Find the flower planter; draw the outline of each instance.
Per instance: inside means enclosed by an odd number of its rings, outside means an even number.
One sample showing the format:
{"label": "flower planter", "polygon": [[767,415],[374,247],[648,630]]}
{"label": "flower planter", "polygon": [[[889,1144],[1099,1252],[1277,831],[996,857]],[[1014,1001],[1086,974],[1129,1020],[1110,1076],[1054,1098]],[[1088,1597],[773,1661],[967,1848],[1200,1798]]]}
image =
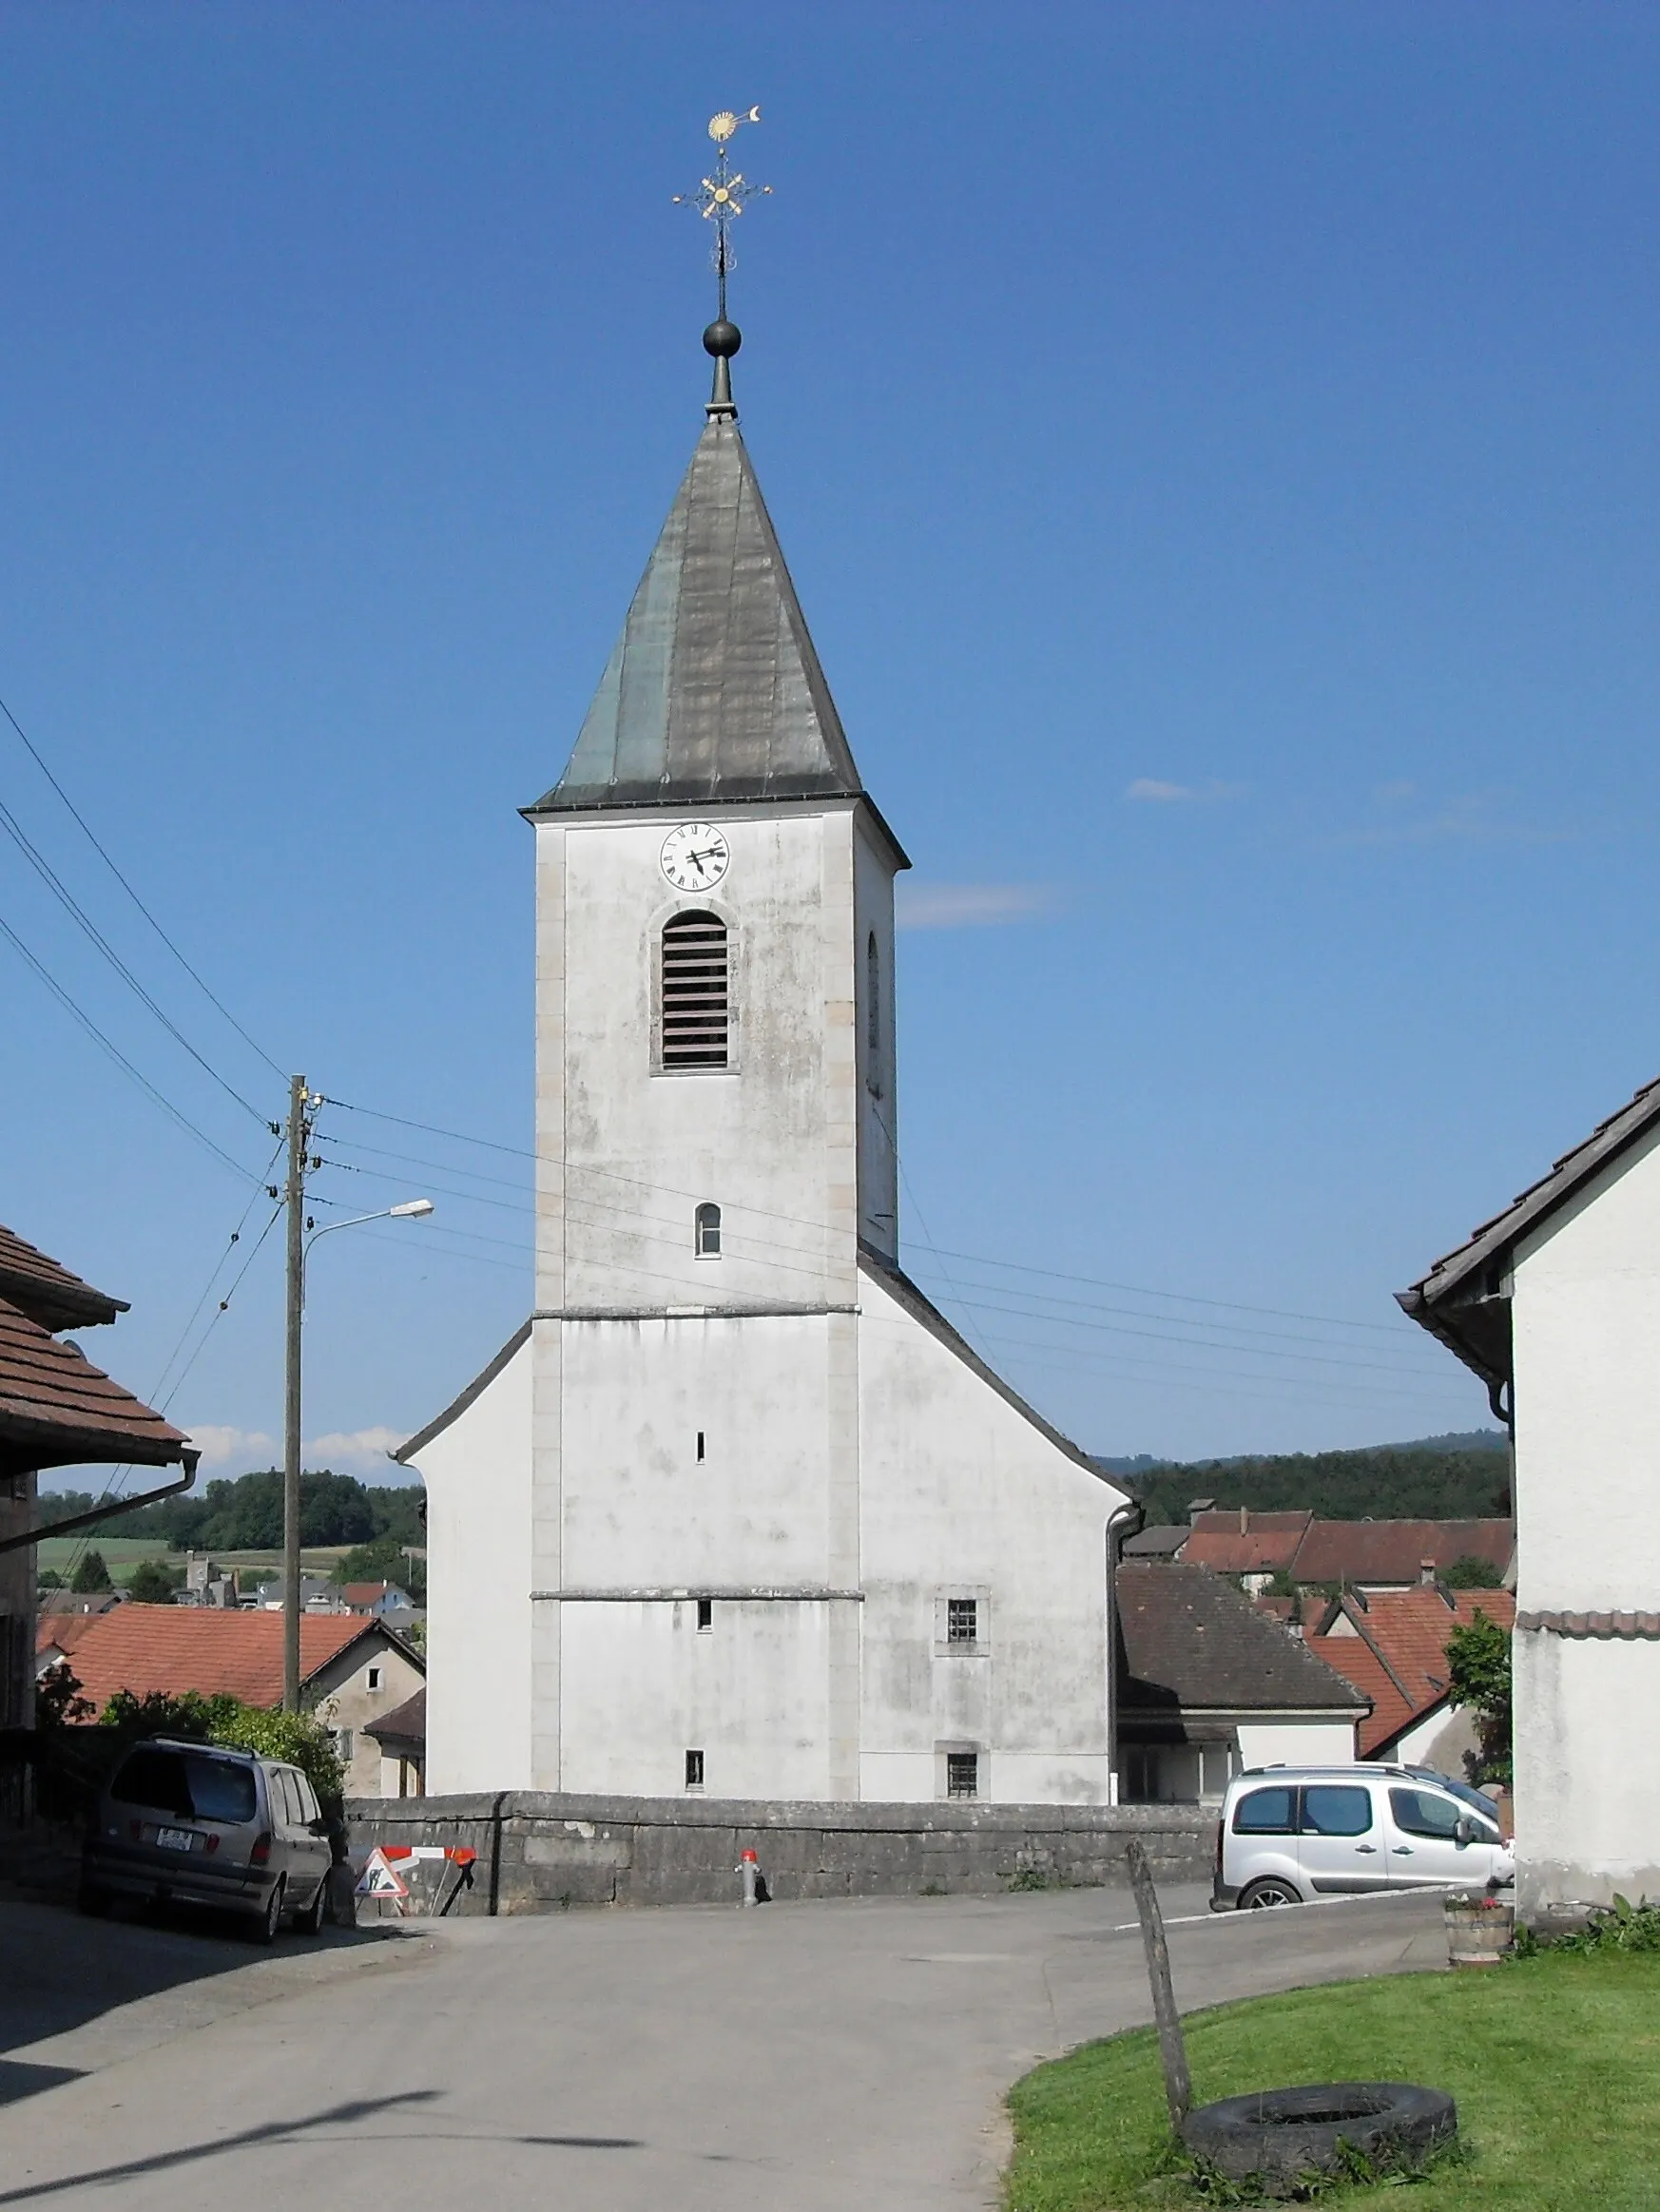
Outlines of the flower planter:
{"label": "flower planter", "polygon": [[1457,1968],[1494,1966],[1510,1950],[1514,1933],[1514,1907],[1493,1901],[1447,1898],[1444,1905],[1451,1966]]}

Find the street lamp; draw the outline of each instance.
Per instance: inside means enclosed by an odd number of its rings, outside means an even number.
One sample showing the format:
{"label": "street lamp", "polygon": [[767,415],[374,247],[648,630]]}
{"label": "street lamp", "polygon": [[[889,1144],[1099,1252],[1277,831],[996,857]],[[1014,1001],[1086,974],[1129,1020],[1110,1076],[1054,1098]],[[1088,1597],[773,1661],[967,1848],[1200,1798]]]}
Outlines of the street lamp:
{"label": "street lamp", "polygon": [[294,1713],[299,1709],[300,1669],[300,1564],[301,1360],[305,1267],[311,1247],[325,1235],[376,1221],[419,1219],[434,1212],[434,1201],[422,1197],[326,1225],[306,1235],[294,1233],[299,1224],[298,1208],[291,1211],[287,1293],[284,1484],[284,1603],[283,1709]]}

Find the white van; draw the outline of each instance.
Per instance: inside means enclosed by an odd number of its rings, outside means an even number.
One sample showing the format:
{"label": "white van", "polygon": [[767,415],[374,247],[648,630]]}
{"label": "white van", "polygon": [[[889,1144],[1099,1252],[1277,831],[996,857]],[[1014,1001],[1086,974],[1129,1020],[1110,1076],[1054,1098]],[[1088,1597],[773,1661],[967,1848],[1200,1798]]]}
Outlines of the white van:
{"label": "white van", "polygon": [[1503,1839],[1490,1807],[1473,1790],[1422,1769],[1382,1765],[1267,1767],[1241,1773],[1228,1785],[1222,1808],[1211,1910],[1252,1909],[1305,1902],[1321,1896],[1433,1887],[1477,1893],[1515,1882],[1515,1849]]}

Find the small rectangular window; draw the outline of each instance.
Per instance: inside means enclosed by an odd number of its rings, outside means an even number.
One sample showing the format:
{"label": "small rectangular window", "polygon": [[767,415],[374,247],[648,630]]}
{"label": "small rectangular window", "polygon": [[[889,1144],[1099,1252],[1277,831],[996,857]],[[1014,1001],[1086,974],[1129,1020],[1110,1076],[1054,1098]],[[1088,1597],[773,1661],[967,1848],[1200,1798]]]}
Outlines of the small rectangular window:
{"label": "small rectangular window", "polygon": [[700,1790],[704,1787],[705,1776],[705,1752],[701,1749],[687,1749],[685,1754],[685,1785],[687,1790]]}
{"label": "small rectangular window", "polygon": [[705,1433],[701,1431],[696,1433],[696,1444],[695,1456],[697,1464],[702,1465],[705,1463]]}
{"label": "small rectangular window", "polygon": [[954,1752],[946,1754],[946,1786],[948,1798],[973,1798],[977,1797],[977,1753]]}
{"label": "small rectangular window", "polygon": [[978,1612],[977,1600],[971,1598],[951,1598],[947,1604],[947,1640],[950,1645],[975,1644],[978,1638]]}
{"label": "small rectangular window", "polygon": [[371,1691],[379,1690],[382,1685],[382,1667],[377,1664],[371,1664],[366,1670],[366,1687]]}
{"label": "small rectangular window", "polygon": [[711,1632],[713,1622],[713,1601],[707,1598],[700,1598],[697,1602],[697,1627],[700,1632]]}

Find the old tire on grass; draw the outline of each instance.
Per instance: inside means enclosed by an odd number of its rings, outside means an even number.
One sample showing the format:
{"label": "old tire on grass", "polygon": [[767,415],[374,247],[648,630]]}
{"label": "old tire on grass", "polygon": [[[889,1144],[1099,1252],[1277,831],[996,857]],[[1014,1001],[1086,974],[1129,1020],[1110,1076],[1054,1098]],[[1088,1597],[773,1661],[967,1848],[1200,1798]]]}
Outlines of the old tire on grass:
{"label": "old tire on grass", "polygon": [[1230,2180],[1257,2179],[1267,2195],[1284,2194],[1310,2176],[1342,2171],[1342,2145],[1380,2169],[1419,2163],[1457,2135],[1455,2100],[1438,2090],[1399,2083],[1342,2083],[1264,2091],[1220,2101],[1191,2111],[1182,2130],[1187,2150]]}

